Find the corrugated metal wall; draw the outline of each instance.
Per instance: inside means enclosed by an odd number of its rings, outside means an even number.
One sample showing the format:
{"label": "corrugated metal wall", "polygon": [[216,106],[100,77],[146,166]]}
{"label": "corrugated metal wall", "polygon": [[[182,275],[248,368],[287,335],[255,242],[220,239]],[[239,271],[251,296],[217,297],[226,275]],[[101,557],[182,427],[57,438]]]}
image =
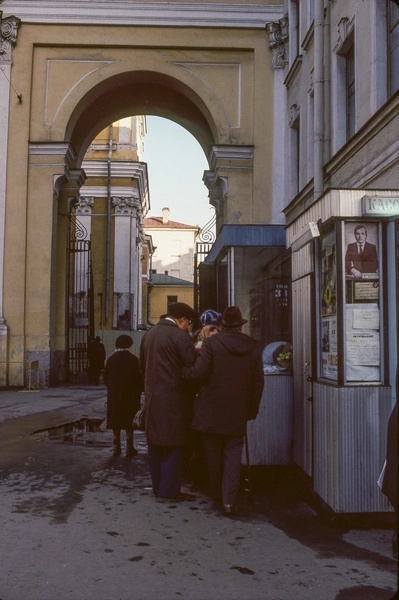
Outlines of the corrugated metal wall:
{"label": "corrugated metal wall", "polygon": [[312,402],[307,399],[312,397],[312,384],[307,381],[307,376],[311,374],[310,369],[312,353],[311,318],[311,307],[312,303],[311,292],[311,275],[293,282],[292,287],[293,311],[293,366],[294,440],[294,460],[308,475],[312,476]]}
{"label": "corrugated metal wall", "polygon": [[[248,440],[250,464],[255,465],[280,465],[292,463],[293,424],[292,381],[292,375],[265,375],[265,384],[257,420],[248,422]],[[242,457],[242,463],[246,465],[245,448]]]}
{"label": "corrugated metal wall", "polygon": [[344,513],[369,512],[380,512],[390,510],[390,504],[377,486],[377,481],[385,459],[387,424],[392,408],[391,388],[373,387],[374,386],[337,388],[314,383],[314,490],[334,511]]}

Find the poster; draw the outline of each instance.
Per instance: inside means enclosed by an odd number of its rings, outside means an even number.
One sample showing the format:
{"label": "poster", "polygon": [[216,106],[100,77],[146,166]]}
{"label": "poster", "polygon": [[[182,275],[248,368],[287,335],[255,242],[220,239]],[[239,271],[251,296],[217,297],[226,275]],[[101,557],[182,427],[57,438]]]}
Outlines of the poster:
{"label": "poster", "polygon": [[351,331],[347,332],[346,345],[347,365],[368,366],[380,366],[380,352],[379,333],[375,331]]}
{"label": "poster", "polygon": [[322,238],[322,249],[321,256],[322,260],[321,265],[321,278],[322,286],[321,295],[322,303],[321,312],[322,316],[335,314],[337,305],[336,287],[337,281],[336,258],[336,243],[335,230]]}
{"label": "poster", "polygon": [[322,376],[328,379],[336,380],[338,372],[337,341],[337,320],[335,316],[331,317],[322,318]]}
{"label": "poster", "polygon": [[[363,280],[378,279],[379,264],[378,251],[378,231],[376,223],[361,223],[347,222],[345,225],[345,278],[349,280]],[[369,291],[375,299],[375,288],[371,287],[362,289],[363,294],[367,288]]]}
{"label": "poster", "polygon": [[370,305],[366,305],[366,308],[353,308],[353,329],[372,330],[379,330],[380,326],[380,313],[378,307],[370,308]]}

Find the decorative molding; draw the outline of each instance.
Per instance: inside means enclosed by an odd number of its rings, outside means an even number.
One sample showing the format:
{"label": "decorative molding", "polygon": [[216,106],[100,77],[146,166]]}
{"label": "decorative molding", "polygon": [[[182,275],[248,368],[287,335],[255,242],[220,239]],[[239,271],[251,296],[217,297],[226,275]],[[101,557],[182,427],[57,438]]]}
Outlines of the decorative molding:
{"label": "decorative molding", "polygon": [[58,143],[52,142],[49,143],[45,142],[29,142],[29,156],[45,156],[49,157],[52,156],[65,157],[66,162],[69,164],[73,161],[76,156],[76,153],[71,143],[67,142],[62,142]]}
{"label": "decorative molding", "polygon": [[[111,185],[111,197],[124,197],[133,198],[139,200],[139,192],[137,188],[120,186]],[[108,195],[108,186],[99,186],[85,185],[81,190],[82,195],[87,196],[92,196],[95,198],[106,198]]]}
{"label": "decorative molding", "polygon": [[14,16],[10,16],[3,19],[2,18],[3,11],[0,11],[0,63],[12,63],[12,49],[15,45],[17,40],[17,36],[18,28],[22,20]]}
{"label": "decorative molding", "polygon": [[280,69],[285,67],[288,63],[288,50],[287,46],[289,37],[288,28],[288,17],[285,16],[276,22],[269,23],[266,25],[266,29],[269,35],[269,46],[272,51],[272,69]]}
{"label": "decorative molding", "polygon": [[[208,161],[213,170],[217,167],[219,162],[226,161],[236,161],[238,162],[247,161],[252,163],[254,155],[254,151],[252,146],[212,146],[208,156]],[[247,168],[240,166],[233,166],[232,168]]]}
{"label": "decorative molding", "polygon": [[79,201],[76,207],[76,215],[84,216],[88,216],[92,214],[92,208],[94,204],[94,197],[80,196]]}
{"label": "decorative molding", "polygon": [[289,126],[295,130],[298,126],[298,120],[300,116],[300,106],[296,104],[294,104],[290,107],[290,111]]}
{"label": "decorative molding", "polygon": [[314,20],[313,20],[302,42],[301,47],[303,51],[308,52],[313,42],[314,38]]}
{"label": "decorative molding", "polygon": [[223,3],[191,2],[138,2],[126,0],[15,0],[4,0],[2,5],[5,12],[9,14],[17,14],[24,23],[63,24],[74,25],[81,24],[126,25],[134,25],[196,27],[224,27],[264,29],[267,23],[278,20],[282,15],[282,6],[278,4],[253,4],[249,5],[244,3],[233,5]]}
{"label": "decorative molding", "polygon": [[348,40],[352,33],[354,29],[355,23],[355,15],[350,19],[347,17],[345,17],[340,20],[338,24],[338,38],[336,43],[334,47],[334,52],[337,54],[345,54],[350,46],[352,42]]}
{"label": "decorative molding", "polygon": [[222,207],[228,195],[228,177],[218,177],[214,171],[207,171],[209,170],[205,171],[204,170],[203,181],[209,191],[208,198],[209,196],[209,202],[215,209],[216,215],[220,215],[222,211]]}
{"label": "decorative molding", "polygon": [[[125,160],[127,161],[111,161],[111,178],[138,178],[141,172],[145,169],[141,163]],[[107,159],[102,160],[83,160],[82,165],[88,177],[97,178],[101,178],[108,177],[108,166]]]}
{"label": "decorative molding", "polygon": [[303,56],[300,54],[296,56],[296,57],[290,68],[284,81],[284,85],[288,88],[290,88],[300,71],[300,69],[302,65]]}
{"label": "decorative molding", "polygon": [[140,203],[134,198],[126,196],[120,197],[112,197],[112,204],[115,208],[115,215],[122,216],[139,216],[141,209]]}

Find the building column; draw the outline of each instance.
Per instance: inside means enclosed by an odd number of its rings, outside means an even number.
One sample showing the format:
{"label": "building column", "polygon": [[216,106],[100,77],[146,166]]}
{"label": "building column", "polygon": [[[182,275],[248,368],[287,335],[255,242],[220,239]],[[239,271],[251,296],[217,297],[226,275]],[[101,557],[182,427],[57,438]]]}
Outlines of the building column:
{"label": "building column", "polygon": [[8,327],[5,320],[4,311],[4,262],[5,238],[6,181],[8,149],[9,111],[11,94],[15,94],[15,101],[21,101],[21,97],[11,88],[12,49],[17,39],[17,32],[20,22],[18,18],[11,16],[2,20],[2,11],[0,11],[0,124],[0,388],[8,385],[7,353],[8,341]]}
{"label": "building column", "polygon": [[114,296],[113,327],[122,330],[132,330],[137,328],[138,286],[138,266],[141,262],[138,255],[139,251],[138,243],[139,219],[141,212],[140,202],[138,198],[128,197],[112,197],[112,203],[115,209],[114,246]]}

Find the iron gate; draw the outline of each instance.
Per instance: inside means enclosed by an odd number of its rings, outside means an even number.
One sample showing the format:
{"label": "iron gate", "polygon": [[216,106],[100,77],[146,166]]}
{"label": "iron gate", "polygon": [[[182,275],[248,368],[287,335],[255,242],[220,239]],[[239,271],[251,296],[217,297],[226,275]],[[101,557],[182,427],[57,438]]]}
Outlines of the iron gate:
{"label": "iron gate", "polygon": [[68,380],[72,382],[82,382],[87,378],[83,375],[88,372],[88,343],[94,336],[94,305],[93,280],[91,256],[91,241],[87,237],[87,232],[76,216],[76,207],[73,208],[70,214],[70,231],[67,255],[68,283],[67,332],[68,354]]}
{"label": "iron gate", "polygon": [[216,210],[211,218],[201,231],[197,239],[196,246],[195,244],[196,250],[194,256],[194,308],[197,313],[199,313],[201,308],[200,289],[200,265],[205,260],[211,249],[215,240],[215,234],[213,230],[216,223]]}

